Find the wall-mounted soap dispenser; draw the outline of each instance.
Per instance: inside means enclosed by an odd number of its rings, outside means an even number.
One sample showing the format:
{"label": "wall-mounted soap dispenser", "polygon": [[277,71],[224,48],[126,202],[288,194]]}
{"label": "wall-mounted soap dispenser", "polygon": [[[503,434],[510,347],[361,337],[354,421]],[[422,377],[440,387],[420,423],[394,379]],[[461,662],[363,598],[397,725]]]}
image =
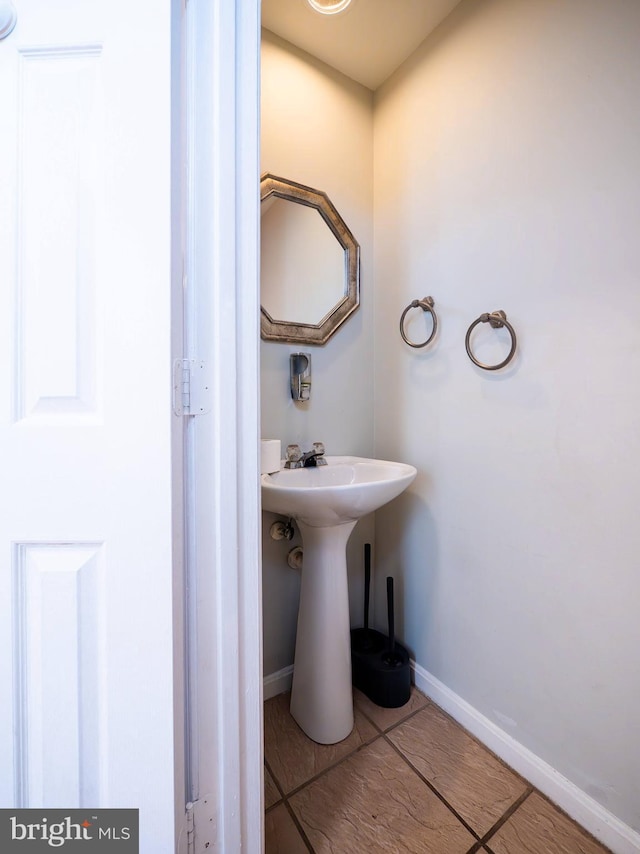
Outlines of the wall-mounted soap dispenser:
{"label": "wall-mounted soap dispenser", "polygon": [[290,377],[291,395],[293,400],[302,401],[307,401],[310,399],[311,377],[311,354],[299,352],[290,354]]}

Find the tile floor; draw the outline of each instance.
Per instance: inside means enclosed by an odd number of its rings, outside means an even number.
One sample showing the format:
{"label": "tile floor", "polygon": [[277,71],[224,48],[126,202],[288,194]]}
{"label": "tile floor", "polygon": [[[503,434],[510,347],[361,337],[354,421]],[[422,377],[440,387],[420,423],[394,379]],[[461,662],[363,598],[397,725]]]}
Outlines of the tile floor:
{"label": "tile floor", "polygon": [[305,736],[289,714],[289,694],[282,694],[265,702],[265,762],[266,854],[377,854],[422,854],[606,854],[607,849],[588,835],[415,688],[408,703],[400,709],[381,709],[355,690],[355,728],[347,739],[335,745],[318,745]]}

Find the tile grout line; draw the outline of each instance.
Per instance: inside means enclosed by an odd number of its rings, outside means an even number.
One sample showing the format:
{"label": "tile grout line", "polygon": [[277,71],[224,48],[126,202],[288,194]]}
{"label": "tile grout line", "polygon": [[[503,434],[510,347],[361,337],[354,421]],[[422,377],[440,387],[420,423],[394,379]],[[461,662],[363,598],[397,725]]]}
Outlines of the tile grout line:
{"label": "tile grout line", "polygon": [[396,727],[407,722],[419,713],[423,711],[431,705],[435,705],[432,701],[425,697],[427,701],[424,705],[414,710],[402,718],[385,728],[383,728],[369,715],[359,706],[358,707],[359,712],[378,730],[381,735],[384,735]]}
{"label": "tile grout line", "polygon": [[[265,759],[264,764],[268,768],[282,795],[283,799],[298,793],[303,788],[310,783],[314,782],[325,773],[338,765],[344,760],[352,756],[364,747],[372,743],[383,734],[381,728],[374,723],[360,708],[358,710],[368,722],[372,724],[376,732],[373,737],[363,741],[346,754],[295,787],[286,793],[283,785],[281,786],[274,772]],[[300,727],[294,719],[294,722],[303,735],[305,739],[315,744],[319,744],[311,739]],[[412,716],[409,714],[405,720]],[[266,735],[265,737],[265,747],[266,745]]]}
{"label": "tile grout line", "polygon": [[352,757],[361,750],[370,745],[384,735],[378,731],[373,738],[363,742],[355,748],[305,781],[283,795],[284,800],[290,798],[299,793],[302,789],[315,782],[328,772],[334,769],[344,761]]}
{"label": "tile grout line", "polygon": [[473,836],[476,839],[477,843],[481,843],[481,837],[451,805],[429,780],[419,772],[393,742],[389,739],[386,734],[382,735],[384,739],[392,748],[403,761],[456,818]]}
{"label": "tile grout line", "polygon": [[308,849],[311,854],[314,854],[314,850],[284,793],[283,788],[273,771],[265,757],[264,765],[273,780],[280,795],[280,799],[265,810],[265,815],[279,805],[284,805],[286,809],[293,821],[295,826]]}
{"label": "tile grout line", "polygon": [[430,707],[431,707],[448,719],[455,727],[461,731],[478,745],[482,750],[487,752],[502,766],[521,781],[526,786],[531,786],[531,783],[493,751],[476,736],[454,718],[451,714],[446,711],[433,700],[417,688],[412,683],[412,688],[422,694],[426,701],[425,705],[413,711],[405,717],[384,729],[379,726],[361,709],[362,714],[384,735],[388,734],[397,727],[405,723]]}
{"label": "tile grout line", "polygon": [[283,802],[299,833],[304,843],[307,847],[310,853],[310,854],[314,854],[314,850],[303,828],[287,798],[284,798]]}
{"label": "tile grout line", "polygon": [[[284,786],[280,784],[272,768],[265,758],[264,764],[268,769],[277,786],[283,799],[293,796],[306,786],[317,780],[330,770],[336,767],[343,761],[351,757],[361,750],[389,732],[396,727],[405,723],[429,706],[434,705],[430,699],[425,697],[426,701],[425,705],[408,714],[385,729],[380,726],[361,708],[357,706],[358,711],[375,729],[376,733],[373,737],[363,741],[352,750],[311,777],[301,783],[289,791],[285,791]],[[309,736],[303,733],[308,740]],[[354,701],[354,710],[356,705]]]}
{"label": "tile grout line", "polygon": [[264,760],[264,767],[269,773],[281,797],[273,804],[269,807],[265,809],[265,814],[281,803],[285,800],[285,796],[282,788],[265,757]]}
{"label": "tile grout line", "polygon": [[356,747],[354,749],[320,771],[293,789],[285,793],[284,787],[280,787],[273,770],[269,768],[271,774],[274,779],[278,783],[278,787],[282,794],[283,799],[289,798],[299,793],[302,789],[321,778],[325,774],[329,771],[334,769],[344,761],[352,757],[364,748],[372,744],[381,737],[384,738],[388,732],[401,724],[405,723],[433,703],[427,698],[426,704],[410,713],[405,717],[396,722],[383,730],[361,707],[357,707],[360,714],[375,728],[376,734]]}
{"label": "tile grout line", "polygon": [[[524,793],[518,798],[480,839],[479,846],[486,846],[488,842],[513,815],[535,790],[534,787],[529,784]],[[480,847],[474,850],[480,851]],[[491,850],[487,848],[488,852]],[[473,854],[473,852],[468,853]]]}

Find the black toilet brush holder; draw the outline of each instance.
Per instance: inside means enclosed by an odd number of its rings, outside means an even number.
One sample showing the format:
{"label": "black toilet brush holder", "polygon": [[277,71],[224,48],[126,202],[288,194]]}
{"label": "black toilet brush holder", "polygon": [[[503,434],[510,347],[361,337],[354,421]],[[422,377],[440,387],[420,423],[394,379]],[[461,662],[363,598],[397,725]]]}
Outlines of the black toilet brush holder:
{"label": "black toilet brush holder", "polygon": [[389,636],[368,628],[368,620],[370,585],[370,545],[365,543],[365,601],[364,628],[351,630],[352,684],[377,705],[387,708],[395,708],[405,705],[410,697],[410,662],[408,650],[395,640],[393,577],[387,577],[387,599]]}

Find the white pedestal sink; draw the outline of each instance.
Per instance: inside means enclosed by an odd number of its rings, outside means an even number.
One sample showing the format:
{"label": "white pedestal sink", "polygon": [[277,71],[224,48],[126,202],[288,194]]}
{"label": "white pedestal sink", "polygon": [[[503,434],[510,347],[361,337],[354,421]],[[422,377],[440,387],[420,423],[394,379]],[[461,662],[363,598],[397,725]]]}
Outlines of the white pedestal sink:
{"label": "white pedestal sink", "polygon": [[348,456],[327,456],[327,466],[298,469],[281,469],[278,473],[261,475],[262,509],[296,519],[302,535],[304,554],[295,654],[291,706],[291,714],[309,737],[322,744],[336,743],[347,737],[353,728],[353,705],[351,679],[350,631],[346,554],[346,543],[358,519],[382,506],[400,494],[416,478],[416,468],[406,464]]}

